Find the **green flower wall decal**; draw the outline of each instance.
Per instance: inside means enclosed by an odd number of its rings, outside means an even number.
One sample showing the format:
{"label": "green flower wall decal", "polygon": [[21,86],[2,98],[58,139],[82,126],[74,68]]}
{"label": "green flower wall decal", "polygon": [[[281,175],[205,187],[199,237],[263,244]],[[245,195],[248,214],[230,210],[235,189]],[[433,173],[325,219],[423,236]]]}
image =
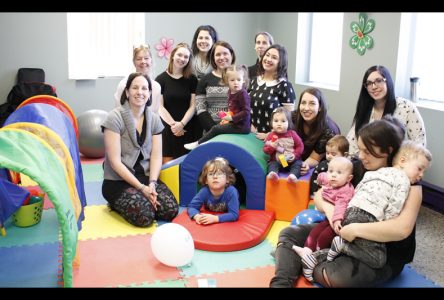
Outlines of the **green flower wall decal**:
{"label": "green flower wall decal", "polygon": [[373,38],[368,34],[374,30],[375,26],[375,21],[372,19],[368,20],[367,13],[359,13],[359,23],[352,21],[350,25],[352,31],[355,35],[350,38],[349,44],[352,49],[356,48],[359,55],[364,55],[366,49],[371,49],[373,46]]}

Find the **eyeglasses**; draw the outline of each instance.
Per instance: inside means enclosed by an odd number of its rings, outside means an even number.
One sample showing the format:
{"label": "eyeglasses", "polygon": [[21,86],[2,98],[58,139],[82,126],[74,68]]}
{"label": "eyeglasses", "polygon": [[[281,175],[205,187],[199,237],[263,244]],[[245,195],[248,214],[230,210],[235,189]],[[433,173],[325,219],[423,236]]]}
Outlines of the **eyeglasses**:
{"label": "eyeglasses", "polygon": [[366,81],[363,85],[364,87],[368,89],[374,86],[372,85],[375,85],[377,87],[381,87],[384,82],[386,82],[386,78],[378,78],[376,79],[374,80],[376,81]]}
{"label": "eyeglasses", "polygon": [[214,177],[214,176],[218,177],[222,177],[226,175],[225,173],[221,171],[216,171],[218,172],[211,172],[207,174],[207,177]]}

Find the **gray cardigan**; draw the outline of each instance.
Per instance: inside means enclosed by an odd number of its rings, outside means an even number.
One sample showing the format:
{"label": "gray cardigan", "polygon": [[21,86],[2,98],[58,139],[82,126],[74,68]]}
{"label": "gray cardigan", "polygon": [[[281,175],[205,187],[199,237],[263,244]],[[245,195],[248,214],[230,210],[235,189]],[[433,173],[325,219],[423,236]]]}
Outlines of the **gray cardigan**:
{"label": "gray cardigan", "polygon": [[[128,101],[120,107],[116,108],[109,112],[108,116],[102,125],[102,131],[105,128],[114,132],[120,134],[121,148],[121,159],[123,164],[134,174],[134,165],[141,152],[143,156],[143,160],[141,160],[141,165],[144,170],[146,175],[149,176],[149,164],[152,145],[152,135],[159,134],[163,131],[164,127],[159,116],[148,109],[145,110],[146,126],[146,138],[141,147],[137,142],[136,129],[131,110]],[[104,179],[115,180],[123,180],[111,167],[111,165],[107,156],[105,156],[104,169]]]}

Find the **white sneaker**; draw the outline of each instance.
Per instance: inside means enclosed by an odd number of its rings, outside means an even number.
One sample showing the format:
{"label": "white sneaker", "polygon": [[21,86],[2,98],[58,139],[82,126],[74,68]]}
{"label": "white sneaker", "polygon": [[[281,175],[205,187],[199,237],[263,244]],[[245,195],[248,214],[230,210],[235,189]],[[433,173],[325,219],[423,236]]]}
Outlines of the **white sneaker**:
{"label": "white sneaker", "polygon": [[192,150],[196,148],[198,145],[199,147],[198,141],[196,141],[191,143],[185,144],[184,143],[184,148],[188,150]]}
{"label": "white sneaker", "polygon": [[272,171],[268,173],[267,178],[271,180],[275,181],[279,180],[279,176],[276,172]]}
{"label": "white sneaker", "polygon": [[294,183],[298,181],[298,179],[294,174],[290,174],[289,176],[288,174],[287,181],[290,183]]}

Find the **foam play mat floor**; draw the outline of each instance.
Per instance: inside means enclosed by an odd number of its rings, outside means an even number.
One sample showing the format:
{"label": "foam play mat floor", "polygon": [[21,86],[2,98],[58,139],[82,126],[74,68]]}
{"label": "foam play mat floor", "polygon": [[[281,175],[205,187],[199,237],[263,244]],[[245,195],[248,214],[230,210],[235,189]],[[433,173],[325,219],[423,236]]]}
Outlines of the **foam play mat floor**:
{"label": "foam play mat floor", "polygon": [[[153,234],[159,226],[163,226],[164,222],[156,222],[148,228],[138,228],[129,224],[114,212],[110,212],[101,193],[101,186],[103,177],[102,160],[82,160],[82,166],[85,183],[85,191],[88,204],[85,208],[85,219],[82,224],[82,229],[79,233],[78,246],[80,265],[73,268],[73,287],[200,287],[214,286],[219,287],[267,287],[274,274],[274,260],[269,252],[275,247],[280,230],[290,222],[275,221],[265,240],[254,247],[239,251],[225,252],[215,252],[195,250],[191,263],[183,267],[171,267],[163,264],[154,257],[151,248],[151,241]],[[61,242],[58,221],[53,207],[46,198],[41,222],[31,227],[25,228],[16,227],[9,218],[5,223],[6,236],[0,236],[0,287],[63,287],[61,275]],[[388,287],[439,287],[407,265],[399,277],[384,286]],[[316,287],[303,278],[299,278],[296,287]]]}

